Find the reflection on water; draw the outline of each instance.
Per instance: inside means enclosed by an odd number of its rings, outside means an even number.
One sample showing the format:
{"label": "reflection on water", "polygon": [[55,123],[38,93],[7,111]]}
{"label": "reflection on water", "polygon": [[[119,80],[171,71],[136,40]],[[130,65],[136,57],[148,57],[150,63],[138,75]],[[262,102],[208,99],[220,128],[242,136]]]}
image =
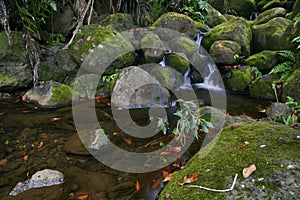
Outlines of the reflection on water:
{"label": "reflection on water", "polygon": [[[12,199],[7,195],[13,187],[19,182],[25,180],[37,171],[48,168],[61,171],[66,175],[66,181],[63,185],[57,186],[53,186],[43,189],[43,193],[38,195],[50,195],[53,191],[52,187],[57,187],[59,198],[68,199],[75,199],[79,192],[95,197],[104,197],[101,199],[141,199],[154,200],[156,196],[162,188],[165,183],[160,183],[159,179],[162,180],[162,170],[158,170],[150,173],[138,174],[132,174],[116,171],[100,163],[91,156],[85,154],[78,149],[82,147],[79,140],[74,140],[72,146],[74,153],[67,152],[65,146],[70,138],[77,134],[74,124],[72,114],[72,108],[69,106],[57,109],[41,109],[30,104],[25,104],[18,100],[13,100],[6,102],[0,102],[0,185],[0,199]],[[96,111],[98,119],[113,143],[126,150],[144,152],[151,151],[160,148],[160,140],[166,144],[172,139],[172,135],[164,136],[161,132],[148,139],[142,138],[135,138],[128,135],[117,127],[112,119],[110,107],[107,106],[108,100],[104,99],[96,104]],[[264,113],[260,113],[259,110],[265,108],[269,102],[252,99],[245,97],[227,94],[227,108],[228,112],[235,115],[246,114],[255,117],[264,117]],[[144,126],[149,123],[149,118],[148,109],[137,109],[130,111],[130,115],[137,124]],[[192,155],[198,151],[201,145],[201,141],[194,143],[189,150],[184,156],[186,160]],[[210,101],[208,91],[202,90],[196,90],[199,98],[204,99],[206,105],[209,105]],[[41,199],[41,196],[35,196],[30,190],[20,194],[20,198],[27,199]],[[141,190],[136,192],[135,186],[137,181],[141,184]],[[168,166],[169,170],[179,170],[171,166]]]}

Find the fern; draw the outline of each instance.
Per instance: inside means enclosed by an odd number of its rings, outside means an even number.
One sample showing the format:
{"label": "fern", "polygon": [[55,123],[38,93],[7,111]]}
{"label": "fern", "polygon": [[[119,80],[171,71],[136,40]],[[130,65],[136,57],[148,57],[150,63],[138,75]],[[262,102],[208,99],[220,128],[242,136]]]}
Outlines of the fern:
{"label": "fern", "polygon": [[277,53],[290,61],[292,61],[294,64],[297,60],[297,56],[296,53],[292,52],[294,51],[286,50],[282,50]]}
{"label": "fern", "polygon": [[283,73],[289,71],[290,71],[293,66],[294,63],[290,61],[286,61],[286,62],[281,63],[272,69],[270,73],[268,74],[272,74]]}

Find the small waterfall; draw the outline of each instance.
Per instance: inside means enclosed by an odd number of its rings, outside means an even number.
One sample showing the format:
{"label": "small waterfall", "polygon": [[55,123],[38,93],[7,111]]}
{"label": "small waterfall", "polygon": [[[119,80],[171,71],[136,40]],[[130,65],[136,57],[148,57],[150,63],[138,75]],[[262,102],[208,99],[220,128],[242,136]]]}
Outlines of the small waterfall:
{"label": "small waterfall", "polygon": [[191,81],[189,77],[191,70],[189,67],[188,70],[185,72],[184,77],[184,86],[190,86],[191,85]]}
{"label": "small waterfall", "polygon": [[201,44],[203,36],[205,33],[206,32],[202,32],[200,30],[197,34],[196,43],[198,46],[198,51],[201,55],[202,52],[202,49]]}
{"label": "small waterfall", "polygon": [[259,14],[259,12],[254,12],[250,15],[249,20],[251,21],[255,20]]}
{"label": "small waterfall", "polygon": [[165,59],[165,55],[162,60],[162,61],[159,62],[159,64],[163,67],[167,66],[166,65]]}

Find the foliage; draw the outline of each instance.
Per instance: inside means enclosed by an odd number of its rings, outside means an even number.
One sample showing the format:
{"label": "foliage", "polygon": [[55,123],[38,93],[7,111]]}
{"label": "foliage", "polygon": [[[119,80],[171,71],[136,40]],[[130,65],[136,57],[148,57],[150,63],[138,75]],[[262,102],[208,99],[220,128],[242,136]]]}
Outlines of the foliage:
{"label": "foliage", "polygon": [[286,105],[287,105],[291,108],[292,112],[292,114],[286,117],[282,117],[282,119],[286,126],[287,125],[292,125],[296,123],[297,123],[300,118],[300,103],[294,100],[292,97],[288,96],[287,97]]}
{"label": "foliage", "polygon": [[116,70],[114,74],[108,75],[103,75],[102,77],[102,81],[108,83],[113,82],[118,76],[118,70]]}
{"label": "foliage", "polygon": [[[184,146],[185,142],[185,135],[188,134],[193,134],[196,139],[198,139],[198,134],[199,126],[201,126],[203,132],[208,133],[210,128],[212,128],[212,124],[201,117],[200,110],[201,110],[195,102],[191,101],[185,101],[181,99],[178,99],[177,102],[179,102],[182,106],[183,107],[179,109],[173,114],[179,117],[179,119],[177,123],[177,125],[173,130],[173,134],[177,136],[176,137],[180,139],[181,142]],[[167,118],[159,118],[158,123],[158,127],[162,130],[164,134],[166,134],[168,127],[168,122]]]}
{"label": "foliage", "polygon": [[194,0],[185,0],[182,8],[179,8],[179,12],[189,15],[192,19],[197,21],[204,22],[206,21],[206,19],[205,15],[202,14],[209,11],[208,10],[207,3],[203,0],[196,1]]}
{"label": "foliage", "polygon": [[32,35],[41,40],[41,36],[40,32],[42,31],[41,26],[41,25],[46,23],[46,19],[50,16],[52,10],[56,11],[57,10],[56,3],[52,0],[29,0],[25,1],[16,1],[16,5],[19,13],[22,24],[24,29]]}
{"label": "foliage", "polygon": [[275,67],[273,68],[269,74],[280,74],[281,76],[281,80],[285,78],[287,78],[286,77],[290,71],[294,66],[296,64],[297,58],[298,55],[292,51],[288,50],[281,50],[283,51],[279,51],[279,55],[287,59],[287,60],[279,64]]}
{"label": "foliage", "polygon": [[259,69],[255,66],[252,66],[251,69],[252,75],[253,73],[255,77],[258,77],[262,75],[262,74]]}

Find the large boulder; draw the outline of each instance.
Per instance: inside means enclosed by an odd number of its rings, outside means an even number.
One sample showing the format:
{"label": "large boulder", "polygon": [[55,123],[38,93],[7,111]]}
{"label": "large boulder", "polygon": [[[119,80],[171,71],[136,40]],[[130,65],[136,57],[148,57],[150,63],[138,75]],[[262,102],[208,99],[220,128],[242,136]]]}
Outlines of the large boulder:
{"label": "large boulder", "polygon": [[229,13],[236,14],[239,16],[240,16],[244,17],[248,19],[251,14],[257,10],[255,0],[232,0],[228,1],[220,0],[215,0],[210,4],[214,7],[223,13]]}
{"label": "large boulder", "polygon": [[278,56],[277,51],[273,51],[265,50],[263,51],[258,53],[250,56],[244,62],[248,65],[257,67],[260,70],[269,70],[279,64],[279,60]]}
{"label": "large boulder", "polygon": [[290,74],[284,82],[283,86],[283,90],[282,99],[285,100],[286,100],[287,96],[289,96],[293,98],[294,100],[299,102],[300,100],[300,68],[298,68]]}
{"label": "large boulder", "polygon": [[203,47],[207,50],[209,50],[211,46],[215,41],[222,40],[231,40],[237,42],[241,47],[241,54],[244,56],[249,56],[251,51],[252,32],[250,26],[246,20],[242,18],[238,18],[223,23],[211,29],[208,33],[204,35],[202,42]]}
{"label": "large boulder", "polygon": [[45,62],[41,62],[38,69],[39,81],[50,81],[52,80],[56,82],[63,82],[67,75],[63,69],[62,69],[53,62],[49,61],[43,61]]}
{"label": "large boulder", "polygon": [[[75,38],[70,48],[73,55],[77,62],[81,64],[85,59],[90,59],[86,62],[95,62],[89,66],[85,66],[85,70],[95,73],[99,73],[99,69],[105,68],[107,73],[112,74],[114,73],[115,69],[125,67],[131,65],[134,61],[134,49],[131,43],[124,38],[120,33],[113,29],[102,27],[95,25],[86,25],[81,28]],[[89,56],[89,54],[93,54]]]}
{"label": "large boulder", "polygon": [[153,26],[156,27],[171,29],[185,34],[191,38],[196,38],[196,29],[194,23],[194,21],[189,17],[185,15],[176,13],[174,12],[170,12],[163,15],[154,22]]}
{"label": "large boulder", "polygon": [[22,39],[22,34],[17,32],[11,32],[11,46],[8,42],[7,34],[3,31],[0,31],[0,47],[1,45],[0,52],[0,91],[5,92],[11,92],[17,90],[24,89],[32,86],[32,69],[29,60],[28,61],[29,50],[26,50]]}
{"label": "large boulder", "polygon": [[291,20],[285,18],[279,17],[277,17],[272,19],[266,23],[252,26],[253,32],[253,48],[254,52],[259,52],[265,50],[281,50],[282,46],[280,45],[280,41],[284,33],[291,23]]}
{"label": "large boulder", "polygon": [[236,42],[229,40],[220,40],[215,42],[211,45],[209,53],[215,62],[217,64],[232,65],[237,64],[239,60],[234,58],[237,56],[241,55],[241,46]]}
{"label": "large boulder", "polygon": [[181,53],[172,52],[171,54],[166,55],[166,61],[167,65],[171,67],[179,72],[183,75],[186,73],[190,66],[189,60],[185,54]]}
{"label": "large boulder", "polygon": [[[272,85],[275,80],[277,80],[277,77],[275,77],[272,75],[267,74],[256,78],[252,83],[249,88],[249,92],[252,97],[261,98],[265,99],[276,100],[275,94],[273,88],[272,90]],[[280,92],[278,91],[277,91],[279,96],[280,96]]]}
{"label": "large boulder", "polygon": [[230,71],[231,75],[229,79],[224,83],[226,83],[226,87],[231,90],[237,92],[244,92],[249,85],[251,83],[252,79],[251,67],[247,66],[242,66],[235,69],[234,69]]}
{"label": "large boulder", "polygon": [[109,15],[102,20],[100,22],[101,25],[104,26],[108,27],[113,28],[120,32],[128,30],[134,28],[134,22],[132,16],[129,14],[119,13],[115,13],[117,14],[113,14]]}
{"label": "large boulder", "polygon": [[203,14],[206,19],[205,22],[209,27],[214,27],[222,23],[227,21],[226,17],[225,17],[216,9],[209,4],[207,2],[206,6],[207,4],[207,12],[204,12]]}
{"label": "large boulder", "polygon": [[[297,186],[300,178],[299,167],[299,154],[297,150],[299,147],[299,130],[277,123],[259,122],[254,122],[238,123],[230,125],[223,129],[218,138],[213,141],[203,148],[191,158],[182,170],[173,174],[172,179],[165,187],[158,197],[161,200],[168,198],[175,199],[276,199],[284,197],[290,199],[299,199],[299,194]],[[187,176],[192,177],[193,173],[197,173],[198,180],[190,184],[220,190],[231,188],[235,174],[238,175],[236,183],[231,191],[225,192],[214,192],[198,188],[189,188],[189,184],[182,186],[181,183],[185,182]],[[247,178],[242,177],[242,170],[247,167],[255,163],[257,169],[252,175]]]}
{"label": "large boulder", "polygon": [[169,43],[169,47],[172,52],[179,52],[185,54],[188,58],[189,59],[197,52],[199,47],[198,46],[195,41],[190,39],[186,37],[180,36],[182,37],[177,37],[170,41]]}
{"label": "large boulder", "polygon": [[277,8],[273,8],[263,12],[259,14],[255,20],[254,19],[253,24],[257,25],[262,24],[263,24],[276,17],[284,17],[286,14],[286,10],[284,8],[278,7]]}
{"label": "large boulder", "polygon": [[164,43],[162,42],[157,34],[151,33],[147,33],[141,40],[141,48],[143,51],[146,62],[151,63],[157,63],[162,60],[163,57],[165,53]]}

